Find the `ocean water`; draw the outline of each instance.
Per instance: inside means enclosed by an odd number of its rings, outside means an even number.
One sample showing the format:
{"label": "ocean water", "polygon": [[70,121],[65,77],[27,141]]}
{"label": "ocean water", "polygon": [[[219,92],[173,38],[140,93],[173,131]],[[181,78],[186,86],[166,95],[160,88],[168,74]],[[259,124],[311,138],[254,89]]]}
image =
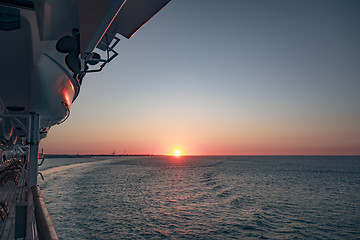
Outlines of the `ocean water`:
{"label": "ocean water", "polygon": [[60,239],[360,239],[360,157],[318,156],[291,157],[285,156],[249,156],[183,156],[178,158],[170,156],[98,158],[48,159],[41,168],[45,181],[39,181],[47,206]]}

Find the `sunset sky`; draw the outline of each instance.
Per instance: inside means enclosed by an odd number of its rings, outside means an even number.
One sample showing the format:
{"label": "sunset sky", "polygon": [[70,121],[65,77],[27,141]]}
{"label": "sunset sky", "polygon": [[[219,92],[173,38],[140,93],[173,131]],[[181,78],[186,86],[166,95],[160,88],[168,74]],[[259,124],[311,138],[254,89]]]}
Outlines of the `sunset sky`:
{"label": "sunset sky", "polygon": [[171,154],[177,147],[183,154],[230,155],[261,155],[360,154],[360,1],[342,0],[335,1],[327,0],[270,1],[264,0],[225,1],[205,0],[173,0],[129,40],[122,38],[116,49],[120,54],[101,73],[89,74],[85,78],[78,98],[72,106],[70,118],[64,123],[51,129],[47,138],[42,140],[40,148],[44,148],[45,153],[96,154],[126,153],[151,154]]}

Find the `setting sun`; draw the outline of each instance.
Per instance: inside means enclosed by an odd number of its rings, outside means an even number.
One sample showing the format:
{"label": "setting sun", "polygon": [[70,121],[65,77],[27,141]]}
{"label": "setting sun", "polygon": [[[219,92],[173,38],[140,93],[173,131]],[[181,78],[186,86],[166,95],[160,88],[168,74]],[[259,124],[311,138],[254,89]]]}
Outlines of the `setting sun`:
{"label": "setting sun", "polygon": [[177,149],[174,151],[174,156],[181,156],[181,151]]}

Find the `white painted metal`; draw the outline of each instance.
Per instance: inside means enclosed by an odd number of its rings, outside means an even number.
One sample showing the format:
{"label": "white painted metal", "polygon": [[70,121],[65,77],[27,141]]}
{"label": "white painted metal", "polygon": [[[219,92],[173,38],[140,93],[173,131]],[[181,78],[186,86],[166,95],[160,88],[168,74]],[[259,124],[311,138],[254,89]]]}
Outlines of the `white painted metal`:
{"label": "white painted metal", "polygon": [[79,14],[80,36],[80,48],[82,55],[86,52],[92,52],[100,40],[108,29],[114,19],[122,7],[126,0],[104,0],[100,2],[96,0],[78,0],[79,8]]}
{"label": "white painted metal", "polygon": [[28,164],[29,168],[29,188],[34,187],[32,186],[37,186],[38,164],[38,157],[39,137],[40,133],[39,135],[40,118],[39,114],[32,112],[30,114],[29,129],[29,133],[28,140],[30,147],[29,160]]}

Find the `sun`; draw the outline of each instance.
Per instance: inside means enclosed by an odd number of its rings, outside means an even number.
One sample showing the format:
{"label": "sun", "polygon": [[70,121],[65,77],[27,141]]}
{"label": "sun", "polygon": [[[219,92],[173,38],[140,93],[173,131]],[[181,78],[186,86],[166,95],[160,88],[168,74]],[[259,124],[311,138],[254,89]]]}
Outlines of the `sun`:
{"label": "sun", "polygon": [[177,149],[174,151],[174,156],[181,156],[181,151]]}

